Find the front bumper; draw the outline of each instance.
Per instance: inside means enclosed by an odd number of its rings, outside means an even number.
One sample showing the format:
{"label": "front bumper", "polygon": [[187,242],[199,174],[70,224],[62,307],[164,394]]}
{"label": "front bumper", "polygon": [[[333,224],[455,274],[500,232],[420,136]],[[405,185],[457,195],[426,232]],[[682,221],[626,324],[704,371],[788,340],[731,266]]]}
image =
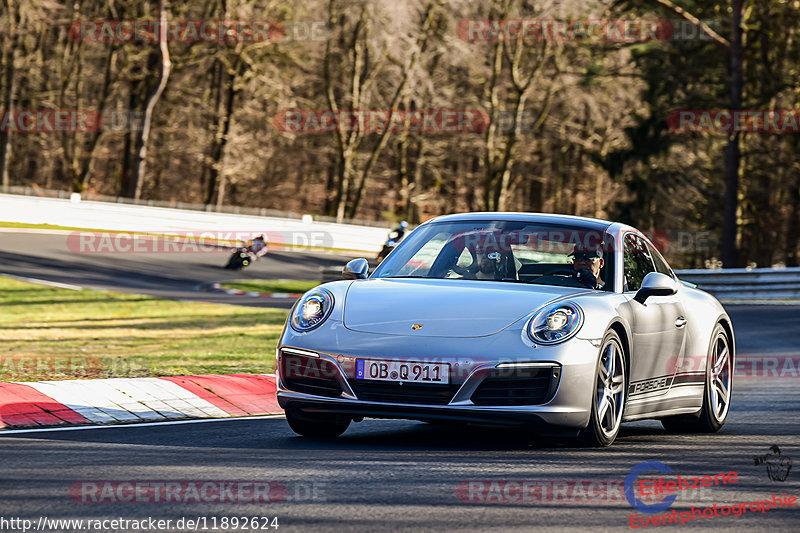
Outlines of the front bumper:
{"label": "front bumper", "polygon": [[[379,346],[348,342],[348,346],[361,346],[346,353],[320,349],[305,341],[302,346],[282,344],[278,350],[278,400],[283,409],[297,413],[335,413],[354,417],[395,418],[422,420],[447,420],[504,425],[525,426],[541,433],[573,435],[588,425],[596,370],[598,348],[592,341],[575,338],[555,346],[522,346],[523,350],[501,357],[469,356],[442,356],[441,353],[496,353],[495,339],[446,339],[428,338],[424,345],[416,346],[415,355],[408,355],[408,341],[383,338]],[[419,397],[406,402],[401,394],[392,394],[388,400],[379,401],[358,387],[364,381],[355,379],[355,363],[357,359],[379,359],[414,362],[447,362],[451,366],[450,390],[431,402]],[[476,404],[475,395],[485,381],[501,369],[532,368],[553,370],[547,394],[535,405],[487,405],[485,401]],[[285,357],[303,354],[316,360],[322,373],[333,380],[328,390],[298,387],[283,365]],[[389,385],[395,391],[399,391],[397,385]]]}

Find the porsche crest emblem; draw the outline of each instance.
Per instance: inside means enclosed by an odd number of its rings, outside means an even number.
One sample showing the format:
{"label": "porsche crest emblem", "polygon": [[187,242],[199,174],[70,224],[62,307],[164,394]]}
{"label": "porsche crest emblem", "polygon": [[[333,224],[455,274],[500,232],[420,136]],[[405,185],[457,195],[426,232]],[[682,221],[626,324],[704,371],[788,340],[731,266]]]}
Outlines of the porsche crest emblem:
{"label": "porsche crest emblem", "polygon": [[423,326],[423,324],[412,324],[411,328],[415,331],[421,329]]}

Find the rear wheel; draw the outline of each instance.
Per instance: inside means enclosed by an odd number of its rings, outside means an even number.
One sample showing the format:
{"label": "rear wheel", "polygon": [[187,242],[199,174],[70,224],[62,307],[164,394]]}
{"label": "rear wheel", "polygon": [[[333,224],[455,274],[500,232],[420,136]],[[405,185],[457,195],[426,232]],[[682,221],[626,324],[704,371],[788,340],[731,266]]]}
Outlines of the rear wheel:
{"label": "rear wheel", "polygon": [[351,419],[347,417],[343,417],[339,415],[323,413],[318,413],[310,414],[297,412],[293,410],[287,410],[285,414],[288,424],[294,432],[302,436],[316,438],[332,438],[341,435],[349,426]]}
{"label": "rear wheel", "polygon": [[621,341],[617,333],[613,331],[608,331],[605,336],[602,343],[598,359],[596,375],[592,398],[592,405],[589,424],[582,434],[580,439],[587,445],[598,447],[603,447],[611,445],[618,435],[626,400],[626,366],[624,352]]}
{"label": "rear wheel", "polygon": [[667,431],[677,433],[687,433],[691,432],[706,433],[717,432],[725,422],[730,407],[733,369],[728,335],[720,323],[713,332],[706,365],[705,387],[702,408],[698,415],[679,415],[666,418],[661,420],[663,426]]}

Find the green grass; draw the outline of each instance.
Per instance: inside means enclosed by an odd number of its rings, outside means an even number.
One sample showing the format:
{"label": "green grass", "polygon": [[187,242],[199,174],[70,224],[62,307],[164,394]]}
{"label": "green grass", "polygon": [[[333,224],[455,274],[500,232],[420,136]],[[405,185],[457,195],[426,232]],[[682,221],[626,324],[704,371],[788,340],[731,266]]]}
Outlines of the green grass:
{"label": "green grass", "polygon": [[308,280],[239,280],[220,284],[221,288],[239,290],[247,292],[276,293],[280,293],[301,294],[319,285],[320,281]]}
{"label": "green grass", "polygon": [[265,373],[274,371],[274,350],[286,317],[286,310],[242,307],[217,304],[161,300],[144,296],[93,290],[72,290],[35,285],[0,277],[0,381],[25,381],[45,379],[162,376],[211,373]]}

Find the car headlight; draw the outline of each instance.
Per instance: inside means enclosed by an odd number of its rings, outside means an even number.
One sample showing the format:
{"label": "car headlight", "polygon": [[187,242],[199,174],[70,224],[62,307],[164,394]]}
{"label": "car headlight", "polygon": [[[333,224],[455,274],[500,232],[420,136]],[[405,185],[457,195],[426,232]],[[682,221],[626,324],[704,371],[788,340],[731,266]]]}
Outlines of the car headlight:
{"label": "car headlight", "polygon": [[544,308],[531,318],[527,326],[527,332],[532,341],[546,345],[560,343],[574,336],[580,329],[583,323],[583,312],[580,307],[573,303],[558,303]]}
{"label": "car headlight", "polygon": [[293,329],[299,332],[304,332],[312,330],[322,324],[329,316],[333,307],[334,301],[332,294],[325,289],[315,289],[305,294],[294,308],[290,322]]}

